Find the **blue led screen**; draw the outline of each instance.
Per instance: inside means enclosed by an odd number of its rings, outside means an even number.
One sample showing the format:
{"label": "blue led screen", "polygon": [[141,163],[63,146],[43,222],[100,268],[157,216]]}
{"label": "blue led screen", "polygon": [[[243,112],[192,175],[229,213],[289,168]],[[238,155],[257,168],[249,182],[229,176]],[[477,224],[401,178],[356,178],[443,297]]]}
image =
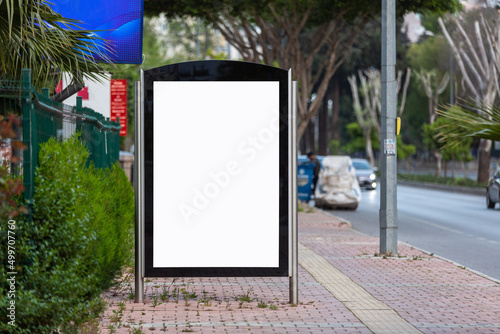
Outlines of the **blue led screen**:
{"label": "blue led screen", "polygon": [[[79,25],[83,30],[103,30],[96,33],[105,40],[111,51],[106,51],[101,48],[105,54],[113,63],[136,64],[142,63],[142,38],[143,16],[143,0],[51,0],[53,9],[64,17],[80,20],[84,22]],[[92,56],[97,60],[104,61],[103,57],[96,55]]]}

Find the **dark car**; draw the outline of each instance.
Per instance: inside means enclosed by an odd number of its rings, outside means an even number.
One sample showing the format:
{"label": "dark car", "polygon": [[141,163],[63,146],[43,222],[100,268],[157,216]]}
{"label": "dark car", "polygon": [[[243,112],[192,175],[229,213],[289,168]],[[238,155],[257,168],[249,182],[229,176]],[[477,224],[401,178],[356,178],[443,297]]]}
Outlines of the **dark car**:
{"label": "dark car", "polygon": [[492,210],[495,206],[497,202],[500,202],[500,170],[496,170],[498,171],[493,175],[489,181],[487,188],[486,195],[486,200],[487,208]]}
{"label": "dark car", "polygon": [[353,167],[355,168],[356,174],[360,187],[363,188],[372,190],[376,189],[377,185],[377,181],[375,171],[371,166],[368,160],[364,159],[353,158],[352,161]]}

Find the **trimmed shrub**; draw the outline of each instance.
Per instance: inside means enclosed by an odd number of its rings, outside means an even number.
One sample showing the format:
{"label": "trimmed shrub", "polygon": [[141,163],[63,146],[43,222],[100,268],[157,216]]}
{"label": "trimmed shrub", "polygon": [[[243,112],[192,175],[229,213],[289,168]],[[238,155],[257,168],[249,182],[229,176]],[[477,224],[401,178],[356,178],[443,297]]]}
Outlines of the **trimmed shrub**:
{"label": "trimmed shrub", "polygon": [[[97,315],[102,307],[100,295],[104,288],[109,287],[115,275],[119,274],[124,263],[131,258],[134,215],[133,191],[123,171],[116,165],[106,170],[100,170],[92,166],[85,167],[89,154],[84,145],[75,136],[63,142],[58,142],[52,139],[42,145],[35,180],[34,209],[32,222],[17,219],[16,261],[18,268],[16,279],[16,327],[9,326],[5,311],[0,316],[0,332],[15,333],[53,333],[57,331],[68,333],[76,332],[78,325]],[[5,295],[9,288],[5,279],[0,284],[0,308],[5,310],[9,302]],[[7,266],[5,250],[3,246],[0,252],[2,265],[0,276],[5,278]],[[1,227],[2,241],[8,222],[3,220]]]}

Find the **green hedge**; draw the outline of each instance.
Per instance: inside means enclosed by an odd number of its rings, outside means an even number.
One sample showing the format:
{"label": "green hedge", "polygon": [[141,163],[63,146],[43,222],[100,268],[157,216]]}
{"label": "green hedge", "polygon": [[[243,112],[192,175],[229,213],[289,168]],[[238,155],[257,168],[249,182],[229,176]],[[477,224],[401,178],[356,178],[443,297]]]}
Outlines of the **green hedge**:
{"label": "green hedge", "polygon": [[[117,164],[110,169],[103,170],[85,166],[89,154],[79,137],[75,136],[63,142],[51,140],[42,145],[35,181],[33,222],[16,219],[16,263],[18,267],[16,279],[16,327],[9,326],[6,311],[10,299],[6,298],[9,287],[5,279],[0,283],[1,293],[0,307],[2,311],[0,318],[0,332],[15,333],[52,333],[58,330],[64,333],[76,332],[78,325],[97,315],[102,305],[100,295],[112,282],[123,266],[132,256],[134,213],[134,197],[132,188],[125,174]],[[1,246],[0,253],[1,262],[0,277],[7,276],[7,247]],[[2,246],[7,239],[7,221],[3,221],[0,229]]]}

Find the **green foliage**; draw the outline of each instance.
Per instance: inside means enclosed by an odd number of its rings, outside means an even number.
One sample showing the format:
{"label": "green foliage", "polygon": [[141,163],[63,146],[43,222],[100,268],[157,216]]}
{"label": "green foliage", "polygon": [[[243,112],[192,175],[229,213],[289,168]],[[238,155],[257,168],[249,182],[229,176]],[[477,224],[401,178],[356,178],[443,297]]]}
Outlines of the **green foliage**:
{"label": "green foliage", "polygon": [[328,145],[329,154],[333,155],[337,155],[340,154],[340,141],[338,140],[331,140]]}
{"label": "green foliage", "polygon": [[400,160],[405,160],[416,152],[416,148],[415,145],[402,143],[404,142],[401,136],[397,136],[397,159]]}
{"label": "green foliage", "polygon": [[439,35],[437,36],[430,37],[419,43],[415,43],[411,45],[407,52],[407,58],[412,68],[418,71],[423,70],[430,70],[439,71],[440,73],[439,77],[449,70],[450,52],[450,48],[447,42],[443,36]]}
{"label": "green foliage", "polygon": [[[167,0],[145,0],[145,10],[147,14],[152,14],[163,12],[170,16],[194,16],[207,17],[227,10],[234,16],[245,16],[252,12],[256,13],[268,21],[272,21],[274,17],[272,11],[282,14],[293,11],[304,14],[308,9],[312,7],[311,16],[308,25],[318,25],[330,21],[339,11],[343,11],[346,19],[352,19],[361,14],[371,14],[381,12],[381,3],[376,1],[368,0],[349,1],[339,0],[309,0],[301,1],[279,0],[190,0],[175,1]],[[398,1],[397,11],[400,16],[409,11],[421,12],[437,12],[456,11],[460,6],[460,2],[456,0],[418,0],[410,1]]]}
{"label": "green foliage", "polygon": [[[346,125],[347,130],[349,135],[348,143],[342,146],[341,151],[348,154],[360,151],[365,152],[365,141],[363,133],[360,126],[357,122],[353,122]],[[372,145],[373,150],[379,150],[380,146],[379,140],[376,131],[373,129],[371,133]]]}
{"label": "green foliage", "polygon": [[433,173],[432,175],[420,174],[406,174],[398,173],[398,179],[401,180],[413,181],[427,183],[432,183],[443,184],[451,186],[462,186],[480,188],[485,188],[487,184],[483,183],[478,183],[477,181],[466,178],[454,178],[436,177]]}
{"label": "green foliage", "polygon": [[438,114],[448,121],[442,125],[439,130],[439,140],[452,146],[461,144],[465,138],[479,138],[488,139],[496,141],[500,141],[500,109],[484,104],[480,104],[478,108],[475,103],[463,101],[460,105],[447,106],[438,111]]}
{"label": "green foliage", "polygon": [[[12,157],[11,161],[7,160],[2,161],[2,165],[0,165],[0,220],[14,218],[21,213],[26,213],[26,208],[18,203],[18,200],[21,194],[24,189],[21,178],[18,177],[11,173],[11,162],[15,164],[19,161],[18,157]],[[12,149],[24,149],[25,145],[18,141],[14,140],[17,136],[14,128],[20,126],[20,118],[14,115],[9,115],[6,117],[0,115],[0,145],[5,145],[10,144]]]}
{"label": "green foliage", "polygon": [[0,80],[7,79],[19,79],[22,68],[30,68],[32,72],[34,86],[39,89],[54,84],[53,76],[56,70],[65,71],[76,77],[80,77],[84,74],[97,80],[102,79],[102,66],[85,55],[90,52],[105,57],[97,46],[103,43],[98,36],[87,30],[77,30],[81,22],[68,18],[64,18],[59,14],[53,11],[46,1],[40,0],[27,1],[23,0],[2,0],[0,4],[0,42],[2,46],[0,50]]}
{"label": "green foliage", "polygon": [[[424,143],[428,149],[432,151],[439,150],[442,155],[444,161],[457,160],[468,162],[472,160],[469,149],[473,142],[473,138],[469,136],[463,136],[459,139],[452,139],[443,135],[443,131],[449,131],[447,129],[454,131],[458,128],[456,123],[453,119],[444,117],[439,117],[432,125],[428,124],[424,124],[423,128],[424,138]],[[452,108],[458,108],[457,106]]]}
{"label": "green foliage", "polygon": [[[342,146],[342,151],[348,154],[356,152],[365,152],[365,142],[360,126],[356,121],[347,125],[350,137],[348,144]],[[398,160],[403,160],[407,158],[416,152],[416,146],[409,144],[404,144],[401,136],[397,136],[397,156]],[[373,130],[371,135],[372,137],[372,146],[373,150],[380,150],[380,142],[378,138],[377,134],[375,130]]]}
{"label": "green foliage", "polygon": [[438,140],[437,136],[438,134],[437,127],[439,127],[442,122],[441,118],[437,118],[439,119],[437,120],[432,124],[425,123],[422,128],[423,140],[423,142],[426,148],[431,151],[441,150],[441,149],[444,144]]}
{"label": "green foliage", "polygon": [[[99,297],[103,288],[107,287],[122,265],[131,255],[130,249],[133,221],[133,191],[123,172],[116,166],[105,171],[85,167],[89,154],[84,145],[75,136],[63,142],[58,142],[53,139],[42,145],[39,160],[39,166],[36,171],[33,222],[17,219],[16,260],[17,265],[16,298],[16,327],[8,326],[3,312],[1,316],[0,332],[15,333],[52,333],[59,330],[65,333],[75,332],[78,325],[98,314],[103,305]],[[7,284],[4,279],[0,284],[0,305],[3,310],[9,301],[6,297]],[[2,246],[0,253],[1,263],[0,276],[6,277],[5,250]],[[2,240],[5,240],[6,222],[2,222],[0,229]]]}

